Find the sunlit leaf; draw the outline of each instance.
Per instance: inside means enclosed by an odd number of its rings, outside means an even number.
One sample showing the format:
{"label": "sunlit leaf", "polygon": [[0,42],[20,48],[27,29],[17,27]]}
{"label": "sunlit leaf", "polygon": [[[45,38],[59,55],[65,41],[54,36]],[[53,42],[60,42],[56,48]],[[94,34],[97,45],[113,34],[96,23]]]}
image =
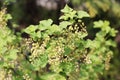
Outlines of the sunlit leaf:
{"label": "sunlit leaf", "polygon": [[45,30],[49,28],[47,27],[50,27],[53,22],[51,19],[47,19],[49,20],[44,20],[40,21],[40,23],[38,27],[40,30]]}
{"label": "sunlit leaf", "polygon": [[84,11],[78,11],[77,14],[78,14],[78,18],[80,18],[80,19],[84,17],[90,17],[88,13]]}
{"label": "sunlit leaf", "polygon": [[64,22],[61,22],[59,26],[61,27],[59,28],[65,29],[63,28],[68,28],[66,27],[72,24],[73,23],[66,21],[62,21]]}
{"label": "sunlit leaf", "polygon": [[68,13],[74,10],[67,5],[64,7],[65,8],[60,11],[64,13]]}

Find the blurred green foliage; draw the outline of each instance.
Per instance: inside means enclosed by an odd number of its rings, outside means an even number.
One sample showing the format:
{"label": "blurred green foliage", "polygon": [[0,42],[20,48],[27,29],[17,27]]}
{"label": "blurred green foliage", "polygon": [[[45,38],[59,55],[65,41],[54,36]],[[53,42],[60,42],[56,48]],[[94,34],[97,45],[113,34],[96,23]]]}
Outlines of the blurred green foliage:
{"label": "blurred green foliage", "polygon": [[[6,7],[8,8],[7,11],[12,15],[12,21],[11,19],[12,27],[16,29],[16,27],[19,29],[21,29],[21,27],[26,27],[31,24],[37,24],[39,25],[32,25],[25,29],[24,32],[28,33],[33,40],[36,41],[40,38],[44,38],[49,35],[53,36],[51,35],[54,33],[58,35],[62,34],[60,33],[61,29],[59,27],[63,28],[64,29],[69,25],[71,25],[76,22],[74,19],[77,20],[78,18],[85,23],[88,33],[88,37],[86,37],[91,39],[87,42],[92,44],[87,44],[92,47],[92,48],[96,46],[101,47],[100,45],[101,41],[104,41],[103,37],[104,37],[108,36],[110,40],[108,40],[103,48],[101,48],[104,52],[104,47],[113,46],[114,46],[114,41],[113,43],[114,38],[112,37],[110,37],[107,35],[115,36],[116,31],[114,30],[116,29],[120,30],[120,9],[119,11],[120,5],[120,1],[118,0],[70,0],[71,4],[72,4],[74,9],[78,10],[83,10],[87,11],[90,15],[90,19],[81,17],[88,17],[88,13],[87,15],[86,12],[82,11],[77,11],[79,12],[73,11],[73,9],[67,8],[61,11],[67,14],[64,15],[59,18],[61,19],[59,25],[53,24],[58,22],[58,10],[51,10],[49,11],[44,8],[36,6],[34,2],[32,7],[27,5],[31,0],[0,0],[0,6],[3,6],[2,9]],[[17,46],[15,45],[14,44],[15,47],[11,46],[12,45],[21,40],[21,36],[17,37],[15,36],[13,31],[9,30],[9,28],[4,28],[6,29],[3,28],[0,34],[1,39],[0,39],[2,43],[1,43],[0,47],[2,48],[0,49],[8,53],[14,53],[14,54],[10,56],[10,58],[14,60],[17,57],[14,57],[18,51],[19,50],[15,48]],[[104,74],[101,78],[101,80],[120,80],[120,76],[119,78],[120,72],[120,68],[119,70],[120,65],[119,63],[120,57],[118,49],[114,49],[110,47],[110,50],[114,51],[113,58],[112,58],[110,66],[111,66],[109,70],[105,71],[104,71],[103,75]],[[23,53],[28,53],[23,55],[28,55],[30,50],[27,44],[23,45],[21,51],[23,51]],[[9,14],[4,16],[5,17],[3,21],[2,21],[0,25],[2,26],[6,26],[7,22],[7,19],[11,18],[11,16]],[[44,76],[51,76],[51,77],[56,76],[60,77],[60,79],[62,79],[60,75],[52,73],[52,75],[51,74],[47,74]],[[43,63],[40,63],[40,64],[35,63],[34,67],[37,67],[41,65],[42,64],[43,66],[41,67],[44,67],[47,62]],[[65,52],[66,54],[70,52],[72,50],[68,47],[65,47]],[[75,78],[76,73],[72,72],[74,73],[69,74],[74,76],[75,76],[75,77],[71,77],[71,80],[74,80]],[[31,68],[31,65],[30,68],[24,72],[19,74],[21,75],[24,73],[28,73]],[[44,19],[48,19],[46,18],[51,18],[54,20],[52,21],[51,19],[40,21],[40,24],[39,21],[39,20]],[[7,45],[8,44],[12,47],[7,47],[3,48],[3,45]],[[23,62],[22,65],[26,64],[28,67],[29,63]],[[44,56],[46,55],[42,55],[41,60],[43,56],[44,57],[46,61],[48,59]],[[95,42],[94,43],[90,40],[95,38]],[[91,67],[87,66],[89,67],[85,69],[86,71],[90,69]],[[1,15],[1,17],[3,12],[4,14],[7,12],[1,11],[2,12]],[[83,35],[80,36],[83,37],[87,35],[85,34]],[[82,73],[84,74],[88,75],[89,71],[88,73]],[[43,79],[45,79],[48,77],[44,77],[43,75]],[[73,66],[70,64],[66,64],[66,66],[68,65]],[[71,71],[68,69],[66,69],[66,71]],[[29,43],[29,40],[23,42],[27,43],[26,42],[28,41]],[[97,20],[99,22],[93,22]],[[93,25],[95,28],[97,29],[93,29]],[[94,56],[93,59],[97,57],[95,56]],[[2,33],[5,31],[6,31],[4,34]],[[83,65],[83,69],[85,65]],[[101,31],[98,33],[96,32]],[[9,59],[9,58],[8,56],[8,58],[5,59]],[[65,21],[67,20],[69,20],[69,21]],[[42,31],[42,32],[40,31],[41,29]],[[20,43],[23,44],[25,44],[24,43]],[[24,67],[26,67],[25,66],[21,66]],[[8,63],[10,62],[5,62]],[[24,75],[27,76],[29,75]],[[83,80],[85,79],[84,77]],[[3,5],[4,3],[4,7]],[[109,23],[110,21],[110,25]],[[112,30],[111,28],[112,26]]]}
{"label": "blurred green foliage", "polygon": [[88,34],[86,30],[86,28],[83,21],[82,22],[82,18],[86,17],[90,17],[88,13],[83,11],[77,11],[73,9],[66,5],[64,9],[62,9],[63,15],[60,17],[61,21],[59,25],[53,24],[53,22],[51,19],[45,20],[40,21],[38,25],[31,25],[21,31],[29,34],[30,38],[23,38],[17,35],[14,35],[14,32],[8,28],[6,22],[7,24],[8,19],[11,19],[11,16],[8,14],[6,14],[6,9],[3,8],[0,12],[0,34],[0,40],[3,44],[0,44],[0,79],[2,80],[6,79],[17,80],[25,79],[23,80],[49,80],[47,79],[54,80],[99,80],[102,75],[103,77],[103,72],[109,69],[109,63],[111,58],[113,54],[112,48],[116,47],[115,41],[111,40],[111,37],[115,37],[115,36],[117,32],[115,29],[110,27],[110,25],[109,21],[105,21],[99,20],[101,21],[91,22],[94,24],[93,28],[99,28],[100,30],[101,31],[97,32],[95,37],[93,40],[87,39],[85,39]]}
{"label": "blurred green foliage", "polygon": [[[101,19],[105,20],[109,20],[111,24],[111,28],[112,27],[115,29],[120,30],[120,9],[119,11],[120,5],[120,1],[118,0],[71,0],[71,1],[76,9],[85,10],[90,14],[91,18],[92,21]],[[104,76],[105,75],[102,79],[101,77],[101,80],[120,80],[120,76],[119,78],[120,72],[120,65],[119,60],[120,62],[120,56],[119,58],[120,54],[118,53],[120,53],[118,49],[119,49],[120,48],[118,45],[118,48],[116,46],[116,50],[115,48],[114,53],[115,51],[114,56],[111,62],[111,66],[110,70],[104,72]],[[89,20],[86,22],[89,27],[87,27],[88,30],[90,34],[90,36],[95,34],[93,33],[95,33],[97,32],[93,30],[91,26],[94,25],[90,23],[92,22],[89,23]],[[120,39],[116,37],[118,40]],[[101,24],[101,20],[100,23],[98,24]],[[118,44],[119,46],[119,41]],[[107,30],[109,30],[108,28]],[[94,37],[93,35],[92,37]]]}
{"label": "blurred green foliage", "polygon": [[97,19],[105,19],[110,21],[112,26],[115,28],[119,28],[120,22],[120,12],[119,8],[120,6],[120,2],[116,0],[71,0],[71,2],[72,2],[74,7],[77,9],[85,10],[88,11],[91,17],[92,18],[96,20]]}

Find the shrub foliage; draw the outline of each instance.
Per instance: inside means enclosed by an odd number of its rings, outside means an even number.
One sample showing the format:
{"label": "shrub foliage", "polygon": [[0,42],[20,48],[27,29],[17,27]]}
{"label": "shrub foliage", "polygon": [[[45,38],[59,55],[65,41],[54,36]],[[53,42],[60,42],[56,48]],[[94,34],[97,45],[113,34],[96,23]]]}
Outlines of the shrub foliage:
{"label": "shrub foliage", "polygon": [[66,5],[64,9],[62,10],[63,14],[60,18],[61,22],[60,21],[59,25],[53,24],[53,22],[51,19],[40,21],[41,22],[37,25],[30,25],[20,33],[26,32],[25,33],[29,34],[29,38],[23,38],[19,36],[14,35],[14,32],[8,28],[6,24],[9,18],[10,20],[11,18],[10,14],[6,14],[6,9],[2,9],[0,12],[0,42],[1,40],[0,49],[0,79],[3,80],[8,80],[6,79],[15,80],[67,80],[99,80],[100,75],[102,75],[104,71],[109,69],[109,63],[112,56],[113,52],[111,49],[117,45],[110,38],[115,36],[117,31],[110,27],[109,25],[110,25],[109,21],[104,21],[100,20],[93,23],[94,24],[93,28],[98,28],[99,30],[96,34],[95,38],[92,40],[86,38],[88,34],[84,23],[81,18],[88,17],[90,15],[83,11],[76,11],[72,9]]}

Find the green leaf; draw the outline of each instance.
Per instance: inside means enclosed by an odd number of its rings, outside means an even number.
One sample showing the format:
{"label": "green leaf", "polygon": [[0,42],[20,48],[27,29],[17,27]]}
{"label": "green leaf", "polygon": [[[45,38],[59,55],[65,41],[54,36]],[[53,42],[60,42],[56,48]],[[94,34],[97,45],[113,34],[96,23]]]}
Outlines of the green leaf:
{"label": "green leaf", "polygon": [[73,71],[74,71],[74,64],[70,62],[64,62],[60,64],[60,68],[62,68],[63,72],[67,74],[67,75]]}
{"label": "green leaf", "polygon": [[118,31],[112,28],[110,31],[110,35],[113,37],[115,37],[117,32],[118,32]]}
{"label": "green leaf", "polygon": [[94,55],[89,55],[90,60],[94,63],[92,64],[101,64],[102,62],[102,61],[98,56]]}
{"label": "green leaf", "polygon": [[116,43],[112,40],[110,39],[106,41],[106,45],[109,46],[116,47]]}
{"label": "green leaf", "polygon": [[29,34],[32,34],[34,31],[35,33],[35,31],[38,27],[39,26],[31,25],[30,26],[23,30],[25,32]]}
{"label": "green leaf", "polygon": [[12,19],[12,16],[10,14],[6,14],[5,19],[7,20]]}
{"label": "green leaf", "polygon": [[50,33],[49,34],[49,30],[47,34],[47,30],[46,33],[42,33],[41,36],[43,38],[44,38],[48,37]]}
{"label": "green leaf", "polygon": [[37,38],[41,38],[41,32],[39,30],[36,34],[36,36]]}
{"label": "green leaf", "polygon": [[100,41],[96,40],[93,41],[89,39],[86,41],[86,43],[85,47],[87,48],[91,48],[91,49],[95,48],[99,48],[101,43]]}
{"label": "green leaf", "polygon": [[102,31],[105,31],[107,34],[109,32],[111,28],[110,28],[109,24],[110,25],[109,21],[104,21],[104,23],[102,27]]}
{"label": "green leaf", "polygon": [[101,31],[97,33],[96,34],[96,39],[100,39],[98,40],[103,41],[105,36],[106,36],[106,32],[105,31]]}
{"label": "green leaf", "polygon": [[[7,51],[7,47],[2,47],[2,50],[0,51],[1,53],[5,53]],[[1,47],[1,46],[0,45],[0,47]]]}
{"label": "green leaf", "polygon": [[69,20],[73,20],[74,17],[78,17],[76,15],[76,11],[73,11],[68,13],[64,13],[64,15],[62,15],[59,19],[67,20],[71,19]]}
{"label": "green leaf", "polygon": [[61,12],[65,13],[69,13],[74,10],[67,5],[64,7],[65,8],[61,10]]}
{"label": "green leaf", "polygon": [[89,39],[86,41],[86,43],[85,47],[88,48],[92,47],[93,41]]}
{"label": "green leaf", "polygon": [[81,18],[86,17],[90,17],[90,16],[87,12],[83,11],[79,11],[77,12],[78,16],[77,17],[81,19]]}
{"label": "green leaf", "polygon": [[89,33],[83,32],[79,32],[79,34],[78,34],[81,39],[85,38],[88,34]]}
{"label": "green leaf", "polygon": [[53,22],[51,19],[46,20],[40,21],[40,23],[38,27],[40,30],[45,30],[49,28],[47,27],[50,27]]}
{"label": "green leaf", "polygon": [[105,20],[104,22],[104,26],[109,26],[110,24],[110,22]]}
{"label": "green leaf", "polygon": [[94,28],[101,28],[103,30],[101,31],[106,31],[107,34],[110,30],[110,26],[108,25],[110,25],[109,21],[105,21],[99,20],[100,21],[95,21],[94,24]]}
{"label": "green leaf", "polygon": [[41,64],[40,65],[43,69],[46,65],[48,61],[48,58],[46,54],[42,55],[40,57],[40,63],[37,64]]}
{"label": "green leaf", "polygon": [[76,11],[73,11],[69,13],[70,20],[71,19],[75,18],[73,17],[78,17],[76,15]]}
{"label": "green leaf", "polygon": [[64,53],[65,55],[69,55],[72,50],[68,47],[66,46],[64,49],[65,52]]}
{"label": "green leaf", "polygon": [[56,25],[52,25],[52,26],[48,28],[49,34],[53,34],[55,32],[60,32],[61,31],[60,27]]}
{"label": "green leaf", "polygon": [[39,70],[40,68],[44,68],[46,65],[48,61],[48,58],[46,54],[44,55],[39,55],[41,56],[33,61],[33,67],[36,69],[34,70]]}
{"label": "green leaf", "polygon": [[11,49],[9,53],[6,57],[6,58],[14,60],[17,59],[17,52],[20,52],[16,49],[12,49],[12,51]]}
{"label": "green leaf", "polygon": [[68,28],[66,27],[72,24],[73,23],[66,21],[62,21],[64,22],[61,22],[59,26],[61,27],[59,28],[65,29],[63,28]]}
{"label": "green leaf", "polygon": [[102,20],[98,20],[100,21],[95,21],[94,24],[94,28],[101,28],[103,25],[104,24]]}

